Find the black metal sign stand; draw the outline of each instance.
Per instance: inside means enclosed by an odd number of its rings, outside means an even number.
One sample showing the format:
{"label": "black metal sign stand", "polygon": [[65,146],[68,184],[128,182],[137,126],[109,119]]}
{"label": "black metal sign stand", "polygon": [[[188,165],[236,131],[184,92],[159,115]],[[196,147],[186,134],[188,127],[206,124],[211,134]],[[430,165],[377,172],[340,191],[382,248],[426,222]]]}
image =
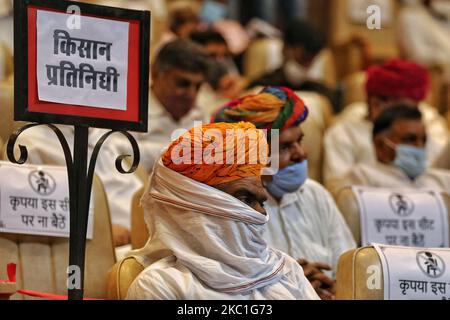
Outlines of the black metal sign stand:
{"label": "black metal sign stand", "polygon": [[123,131],[110,131],[104,134],[95,145],[88,165],[88,126],[75,126],[73,152],[73,161],[69,146],[66,139],[62,133],[55,125],[49,124],[38,124],[35,123],[26,125],[11,135],[7,145],[7,155],[9,160],[13,163],[18,164],[22,164],[26,162],[28,156],[28,152],[26,146],[19,145],[20,155],[19,159],[16,159],[14,153],[14,147],[20,134],[30,128],[41,125],[45,125],[51,129],[56,135],[62,147],[66,163],[68,176],[70,199],[70,230],[69,253],[69,265],[78,267],[80,271],[80,288],[68,288],[68,296],[69,300],[83,300],[86,238],[87,231],[88,217],[93,176],[96,162],[98,155],[103,144],[110,135],[117,132],[125,136],[131,144],[133,151],[133,162],[130,170],[124,170],[122,166],[122,160],[130,155],[122,155],[118,156],[115,162],[116,169],[123,174],[133,173],[136,169],[139,163],[140,155],[138,146],[133,136],[127,132]]}
{"label": "black metal sign stand", "polygon": [[[133,173],[137,168],[140,156],[136,140],[126,131],[147,132],[148,114],[150,12],[117,8],[63,0],[14,0],[14,46],[15,50],[14,73],[14,120],[32,122],[12,134],[7,144],[7,156],[10,161],[17,164],[26,163],[28,153],[26,147],[19,145],[20,156],[17,160],[14,155],[14,148],[17,140],[21,133],[30,128],[41,125],[46,125],[55,133],[62,147],[67,168],[70,198],[70,230],[69,253],[69,273],[79,269],[79,286],[68,283],[68,297],[72,300],[81,300],[83,296],[86,238],[91,190],[95,166],[100,149],[107,138],[114,133],[120,133],[128,139],[133,149],[133,162],[131,168],[127,171],[122,168],[122,160],[130,155],[119,155],[114,163],[119,173]],[[40,101],[38,95],[37,66],[30,63],[37,60],[37,17],[39,10],[69,15],[71,6],[77,7],[80,15],[109,20],[120,20],[129,23],[129,53],[126,110],[105,116],[93,111],[104,106],[91,106],[89,110],[73,109],[73,105],[69,104]],[[90,159],[88,159],[88,146],[89,127],[109,129],[95,144]],[[65,137],[55,124],[74,125],[74,136],[73,155]],[[69,274],[69,281],[75,274]]]}

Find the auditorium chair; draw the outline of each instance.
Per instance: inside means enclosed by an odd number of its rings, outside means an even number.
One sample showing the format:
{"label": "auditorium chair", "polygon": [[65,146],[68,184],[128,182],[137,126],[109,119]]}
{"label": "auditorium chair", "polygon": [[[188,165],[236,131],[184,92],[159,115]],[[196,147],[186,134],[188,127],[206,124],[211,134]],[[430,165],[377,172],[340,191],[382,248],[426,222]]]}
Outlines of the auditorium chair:
{"label": "auditorium chair", "polygon": [[[108,274],[107,287],[107,298],[113,300],[123,300],[126,296],[129,287],[133,281],[145,268],[133,257],[127,257],[117,262],[111,269]],[[138,249],[144,247],[148,239],[148,233],[144,217],[144,211],[140,204],[140,200],[146,187],[143,187],[135,193],[132,200],[131,223],[131,239],[132,249]]]}
{"label": "auditorium chair", "polygon": [[[67,238],[0,233],[0,280],[7,280],[6,267],[7,263],[15,263],[17,267],[17,289],[23,289],[61,295],[67,295],[67,275],[66,271],[69,261],[69,242]],[[94,215],[93,238],[87,241],[86,248],[86,254],[84,292],[84,297],[106,299],[107,279],[107,272],[115,264],[115,258],[109,210],[105,193],[100,179],[95,176],[93,182],[93,205]],[[10,299],[36,299],[17,293],[12,295]],[[2,293],[2,288],[0,284],[0,297]]]}
{"label": "auditorium chair", "polygon": [[13,119],[14,115],[14,95],[13,86],[7,83],[3,82],[0,85],[0,138],[6,143],[11,133],[15,130],[16,126]]}
{"label": "auditorium chair", "polygon": [[4,150],[4,143],[1,137],[0,138],[0,160],[3,160]]}
{"label": "auditorium chair", "polygon": [[132,201],[131,222],[131,241],[132,249],[138,249],[143,247],[146,243],[148,239],[148,233],[144,217],[144,211],[140,204],[140,201],[144,193],[145,187],[143,187],[137,191],[133,197]]}
{"label": "auditorium chair", "polygon": [[305,103],[309,110],[309,115],[305,122],[301,124],[302,129],[305,135],[304,139],[302,143],[308,153],[308,171],[309,177],[319,182],[322,182],[323,147],[323,139],[325,131],[331,122],[332,114],[332,109],[328,100],[324,97],[316,93],[311,92],[300,91],[296,93]]}
{"label": "auditorium chair", "polygon": [[380,257],[375,249],[371,246],[351,250],[341,255],[338,262],[336,276],[336,300],[384,300],[384,287],[383,274]]}
{"label": "auditorium chair", "polygon": [[[355,2],[351,0],[336,0],[331,2],[330,12],[332,12],[330,26],[330,41],[337,59],[336,64],[339,76],[341,78],[353,72],[364,69],[368,62],[379,62],[390,58],[399,56],[399,50],[397,44],[397,39],[395,22],[398,11],[398,5],[395,0],[388,0],[388,4],[390,9],[391,20],[386,24],[383,20],[386,14],[381,13],[382,22],[381,29],[370,30],[367,26],[367,13],[365,12],[362,20],[358,21],[351,17],[350,12],[356,8],[355,3],[357,4],[358,0]],[[355,39],[360,39],[364,42],[368,43],[370,47],[370,56],[364,57],[364,45],[358,45],[361,41],[352,41]]]}
{"label": "auditorium chair", "polygon": [[283,48],[283,40],[279,38],[260,38],[262,39],[257,39],[252,42],[244,54],[243,61],[244,76],[245,76],[249,79],[256,79],[267,73],[271,72],[282,66],[283,62],[283,56],[282,52]]}
{"label": "auditorium chair", "polygon": [[[358,203],[356,196],[350,186],[346,186],[334,194],[335,196],[336,203],[352,233],[355,240],[358,246],[361,246],[361,236],[360,213]],[[447,192],[442,192],[441,195],[445,205],[447,209],[448,218],[450,222],[450,196]]]}
{"label": "auditorium chair", "polygon": [[13,58],[12,54],[10,50],[4,43],[0,42],[0,82],[5,81],[13,72]]}
{"label": "auditorium chair", "polygon": [[134,280],[145,268],[133,257],[127,257],[116,263],[110,271],[108,275],[107,294],[107,298],[110,300],[121,300],[125,299],[128,290],[131,284]]}

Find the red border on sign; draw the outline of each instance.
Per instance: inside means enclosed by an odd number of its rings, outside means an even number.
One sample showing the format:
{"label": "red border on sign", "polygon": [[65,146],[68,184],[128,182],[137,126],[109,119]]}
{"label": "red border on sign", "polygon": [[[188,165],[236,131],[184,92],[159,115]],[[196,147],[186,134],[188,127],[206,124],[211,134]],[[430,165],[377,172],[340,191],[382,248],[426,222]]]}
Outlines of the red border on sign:
{"label": "red border on sign", "polygon": [[135,20],[113,19],[106,17],[91,15],[83,15],[92,17],[129,22],[128,70],[127,93],[127,103],[126,110],[117,110],[104,108],[62,104],[44,101],[39,100],[38,95],[36,67],[37,69],[37,10],[49,11],[65,13],[64,11],[35,6],[30,6],[27,8],[28,18],[28,85],[29,90],[28,101],[28,111],[41,113],[65,115],[125,121],[139,122],[139,57],[140,21]]}

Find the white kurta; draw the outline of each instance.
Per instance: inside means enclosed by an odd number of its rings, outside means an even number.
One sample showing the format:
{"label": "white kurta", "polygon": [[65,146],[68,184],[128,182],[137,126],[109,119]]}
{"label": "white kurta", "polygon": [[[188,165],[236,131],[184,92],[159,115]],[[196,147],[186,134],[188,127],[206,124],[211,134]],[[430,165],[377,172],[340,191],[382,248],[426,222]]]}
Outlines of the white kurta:
{"label": "white kurta", "polygon": [[[142,186],[142,182],[134,175],[124,175],[119,173],[115,168],[115,159],[120,154],[114,154],[109,148],[106,142],[100,152],[97,161],[95,172],[102,181],[107,196],[112,223],[121,225],[130,229],[130,218],[131,200],[135,192],[139,190]],[[35,164],[58,165],[65,166],[66,164],[63,152],[59,142],[55,135],[50,129],[41,126],[29,129],[20,136],[17,145],[22,144],[28,147],[28,163]],[[74,129],[70,126],[58,126],[66,138],[71,150],[73,150],[74,134]],[[100,131],[99,129],[96,135],[89,138],[89,157],[99,137],[97,135]],[[133,154],[129,150],[127,154]]]}
{"label": "white kurta", "polygon": [[[129,289],[126,299],[129,300],[288,300],[292,299],[313,300],[319,299],[313,288],[309,284],[303,274],[298,272],[299,266],[297,262],[291,258],[286,261],[285,268],[292,270],[284,276],[286,282],[299,283],[304,283],[299,287],[290,287],[276,283],[269,286],[243,293],[231,294],[215,290],[207,286],[186,267],[178,262],[174,256],[170,256],[162,259],[154,263],[149,267],[144,270],[132,284]],[[303,296],[299,297],[292,293],[299,290],[303,290]]]}
{"label": "white kurta", "polygon": [[360,164],[357,165],[343,177],[335,182],[332,186],[333,192],[335,194],[344,187],[354,185],[359,185],[383,188],[427,188],[445,192],[450,192],[450,171],[445,170],[429,169],[423,174],[415,180],[411,180],[402,170],[392,165],[388,165],[378,162],[374,165]]}
{"label": "white kurta", "polygon": [[[326,131],[324,141],[324,180],[327,186],[331,180],[341,177],[349,171],[355,164],[359,163],[372,164],[376,163],[376,156],[372,136],[373,123],[366,119],[368,112],[367,104],[359,102],[348,106],[338,118],[337,122]],[[425,104],[420,104],[419,107],[422,113],[428,136],[427,147],[426,145],[429,164],[433,162],[439,154],[447,141],[449,132],[444,119],[439,114],[437,110]]]}
{"label": "white kurta", "polygon": [[167,168],[159,160],[154,169],[149,186],[142,200],[146,221],[149,231],[149,240],[143,248],[131,253],[146,269],[131,283],[126,299],[181,299],[185,300],[198,299],[318,299],[317,295],[305,276],[301,267],[294,259],[282,252],[268,247],[262,235],[269,217],[258,212],[232,196],[214,188],[191,179]]}
{"label": "white kurta", "polygon": [[406,57],[419,63],[430,66],[437,65],[445,65],[450,66],[450,23],[441,22],[435,18],[421,5],[414,5],[402,9],[399,15],[398,22],[398,37],[401,48]]}
{"label": "white kurta", "polygon": [[320,262],[328,264],[333,268],[332,276],[334,276],[339,256],[343,253],[356,247],[353,237],[341,213],[337,207],[329,192],[316,182],[308,179],[305,183],[297,192],[285,195],[279,204],[271,196],[264,206],[270,217],[264,237],[270,246],[287,253],[295,259],[303,258],[311,262]]}

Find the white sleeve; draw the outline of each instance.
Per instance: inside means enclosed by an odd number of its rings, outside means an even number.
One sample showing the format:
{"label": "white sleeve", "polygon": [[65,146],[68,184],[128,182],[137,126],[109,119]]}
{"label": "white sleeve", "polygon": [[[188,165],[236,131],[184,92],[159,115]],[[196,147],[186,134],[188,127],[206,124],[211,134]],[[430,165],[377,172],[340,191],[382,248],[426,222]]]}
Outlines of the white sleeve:
{"label": "white sleeve", "polygon": [[[95,169],[95,173],[99,176],[103,184],[108,201],[112,223],[121,225],[131,230],[131,203],[134,195],[143,185],[136,174],[122,174],[118,172],[115,166],[115,161],[118,156],[126,154],[132,155],[132,149],[130,144],[126,138],[117,133],[109,137],[102,147],[99,153]],[[124,169],[128,169],[131,162],[128,165],[124,159],[122,162]],[[97,142],[95,133],[92,137],[94,143]]]}
{"label": "white sleeve", "polygon": [[326,208],[326,212],[328,212],[328,230],[330,231],[328,239],[328,242],[332,250],[332,259],[333,277],[335,277],[336,268],[340,255],[344,253],[349,250],[356,248],[356,243],[350,230],[342,214],[338,208],[330,193],[324,190],[323,200]]}
{"label": "white sleeve", "polygon": [[150,270],[144,270],[133,282],[130,286],[126,296],[126,300],[178,300],[180,299],[175,292],[168,286],[168,282],[157,272],[153,272]]}

